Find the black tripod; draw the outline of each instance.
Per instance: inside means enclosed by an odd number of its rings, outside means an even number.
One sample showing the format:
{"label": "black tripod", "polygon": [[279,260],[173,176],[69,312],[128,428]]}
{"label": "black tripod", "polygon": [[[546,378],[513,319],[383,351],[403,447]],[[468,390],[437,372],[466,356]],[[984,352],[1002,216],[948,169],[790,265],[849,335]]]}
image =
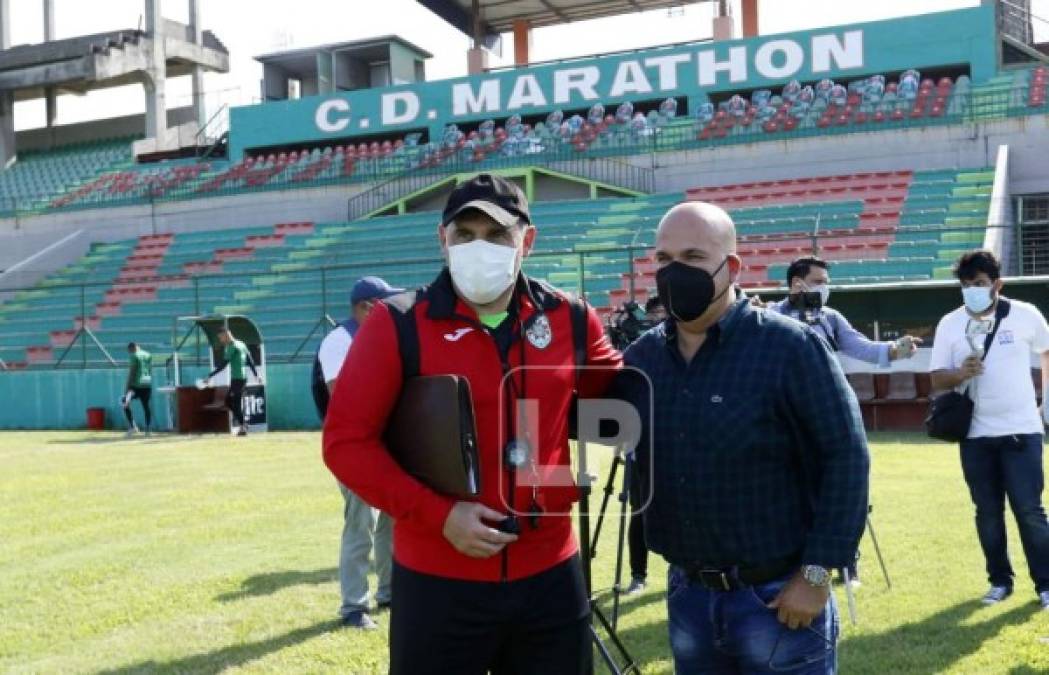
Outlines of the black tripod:
{"label": "black tripod", "polygon": [[592,539],[591,552],[591,559],[596,559],[598,552],[598,543],[608,505],[613,495],[617,471],[620,466],[624,465],[624,473],[622,489],[617,498],[621,505],[614,580],[613,585],[613,604],[611,624],[613,628],[617,628],[620,599],[622,589],[623,555],[625,544],[627,525],[630,517],[627,513],[627,506],[630,492],[633,467],[633,460],[628,457],[624,459],[622,453],[618,452],[614,456],[610,471],[603,492],[603,496]]}
{"label": "black tripod", "polygon": [[[595,478],[587,470],[585,441],[580,440],[578,444],[579,450],[579,460],[577,478],[577,484],[580,494],[578,513],[580,541],[580,554],[586,590],[592,618],[589,630],[594,645],[600,654],[609,672],[615,675],[624,675],[628,673],[641,673],[639,666],[630,654],[616,632],[614,626],[607,618],[599,606],[593,593],[592,580],[592,568],[593,550],[591,545],[589,504],[592,491],[592,484]],[[603,640],[593,619],[597,621],[607,635],[615,654]],[[616,465],[614,461],[612,470],[614,473]],[[621,564],[621,555],[616,567]],[[622,666],[617,661],[617,657],[622,661]]]}

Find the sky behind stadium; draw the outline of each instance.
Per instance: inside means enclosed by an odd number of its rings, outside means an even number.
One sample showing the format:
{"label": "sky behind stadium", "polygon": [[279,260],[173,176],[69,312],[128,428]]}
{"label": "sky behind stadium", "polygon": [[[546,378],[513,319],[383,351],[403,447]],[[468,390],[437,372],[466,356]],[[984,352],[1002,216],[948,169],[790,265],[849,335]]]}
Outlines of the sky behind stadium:
{"label": "sky behind stadium", "polygon": [[[262,68],[252,56],[274,51],[397,33],[435,55],[427,64],[427,79],[439,79],[465,75],[468,39],[412,0],[201,0],[205,27],[215,32],[231,51],[231,73],[206,76],[208,109],[257,102]],[[714,4],[704,3],[539,29],[533,33],[532,59],[538,61],[709,38]],[[767,34],[976,6],[980,0],[880,0],[876,3],[834,0],[762,0],[760,30]],[[139,26],[144,6],[143,0],[56,0],[56,33],[60,38]],[[131,86],[93,93],[83,97],[64,96],[59,99],[59,125],[144,111],[141,87]],[[41,0],[16,0],[12,3],[12,44],[38,43],[43,40]],[[18,130],[44,125],[44,101],[18,103],[15,113]],[[168,82],[168,108],[190,105],[191,99],[188,77]],[[1048,21],[1035,21],[1036,39],[1049,41],[1049,0],[1032,0],[1032,13]],[[163,0],[165,17],[187,22],[186,0]],[[504,36],[503,58],[492,57],[491,66],[508,65],[512,62],[512,37]],[[739,15],[739,0],[732,0],[734,12]]]}

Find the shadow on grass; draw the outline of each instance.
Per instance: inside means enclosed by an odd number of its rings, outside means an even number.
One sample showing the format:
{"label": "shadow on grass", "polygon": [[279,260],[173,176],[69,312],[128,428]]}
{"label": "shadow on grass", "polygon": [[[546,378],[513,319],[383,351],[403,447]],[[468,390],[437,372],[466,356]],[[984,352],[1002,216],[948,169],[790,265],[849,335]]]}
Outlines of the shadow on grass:
{"label": "shadow on grass", "polygon": [[142,435],[131,437],[126,437],[123,432],[113,431],[71,438],[58,438],[47,440],[45,445],[103,445],[126,444],[151,445],[160,443],[169,444],[175,442],[183,442],[197,440],[201,436],[193,436],[164,433],[155,433],[148,438]]}
{"label": "shadow on grass", "polygon": [[848,637],[840,643],[840,656],[842,672],[861,671],[864,664],[877,664],[877,672],[909,672],[918,673],[941,672],[948,670],[958,661],[978,651],[983,643],[997,635],[1006,626],[1021,624],[1038,611],[1037,604],[1029,603],[984,621],[962,626],[963,621],[979,610],[986,609],[977,601],[969,601],[941,611],[921,621],[904,624],[879,634]]}
{"label": "shadow on grass", "polygon": [[[662,592],[647,591],[632,596],[621,597],[619,605],[619,613],[620,617],[624,616],[649,604],[665,602],[666,594]],[[602,611],[611,620],[614,601],[613,591],[610,589],[599,593],[595,596]]]}
{"label": "shadow on grass", "polygon": [[151,660],[115,669],[100,671],[100,675],[125,675],[133,673],[175,672],[182,673],[186,672],[210,674],[216,674],[301,643],[338,628],[340,624],[337,619],[294,630],[279,636],[251,643],[233,645],[209,652],[194,655],[172,661],[162,662]]}
{"label": "shadow on grass", "polygon": [[326,584],[337,580],[337,567],[306,571],[296,570],[259,574],[248,578],[243,581],[240,590],[219,595],[215,599],[222,602],[233,602],[244,598],[270,595],[283,589],[294,586]]}

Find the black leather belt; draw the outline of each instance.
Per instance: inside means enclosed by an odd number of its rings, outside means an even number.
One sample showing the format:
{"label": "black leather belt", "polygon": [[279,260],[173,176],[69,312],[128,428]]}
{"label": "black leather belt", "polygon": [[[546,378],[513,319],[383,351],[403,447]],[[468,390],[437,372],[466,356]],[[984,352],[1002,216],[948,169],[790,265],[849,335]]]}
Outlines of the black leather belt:
{"label": "black leather belt", "polygon": [[724,592],[739,590],[767,583],[783,577],[799,569],[800,564],[797,556],[762,565],[749,567],[730,567],[724,568],[697,566],[682,567],[689,581],[710,590]]}

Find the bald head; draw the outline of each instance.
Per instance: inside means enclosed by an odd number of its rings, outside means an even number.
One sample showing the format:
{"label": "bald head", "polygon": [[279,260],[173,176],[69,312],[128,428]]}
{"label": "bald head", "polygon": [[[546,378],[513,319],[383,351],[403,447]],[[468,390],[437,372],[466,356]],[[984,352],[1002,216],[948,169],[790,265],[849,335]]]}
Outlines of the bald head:
{"label": "bald head", "polygon": [[724,210],[712,204],[701,202],[687,202],[678,205],[669,210],[658,226],[656,237],[656,248],[657,260],[669,262],[675,260],[689,264],[707,260],[715,260],[715,265],[736,252],[736,236],[734,223]]}

